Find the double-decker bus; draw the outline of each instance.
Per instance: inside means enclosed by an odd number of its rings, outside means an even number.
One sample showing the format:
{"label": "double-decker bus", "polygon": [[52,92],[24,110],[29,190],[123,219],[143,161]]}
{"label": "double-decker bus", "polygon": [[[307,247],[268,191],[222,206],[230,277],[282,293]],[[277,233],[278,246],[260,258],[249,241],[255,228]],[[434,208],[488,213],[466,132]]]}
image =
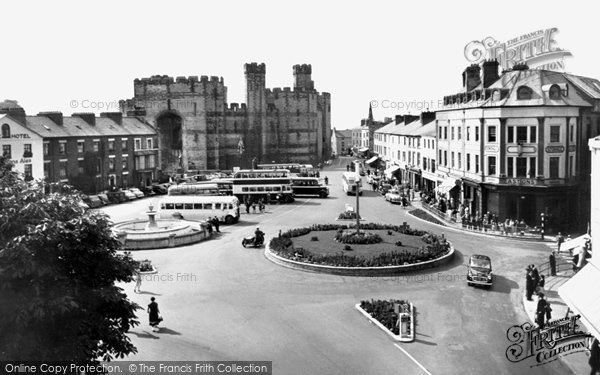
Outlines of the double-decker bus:
{"label": "double-decker bus", "polygon": [[329,188],[320,184],[318,178],[314,177],[292,177],[292,190],[295,196],[302,195],[315,195],[321,198],[326,198],[329,194]]}
{"label": "double-decker bus", "polygon": [[233,195],[233,184],[231,179],[219,179],[207,181],[197,182],[193,183],[189,182],[170,186],[168,190],[168,195]]}
{"label": "double-decker bus", "polygon": [[359,195],[362,195],[361,182],[361,178],[359,174],[355,172],[344,172],[342,178],[343,188],[347,195],[355,194],[358,192]]}
{"label": "double-decker bus", "polygon": [[240,170],[235,173],[233,180],[233,193],[240,201],[247,202],[255,202],[261,199],[266,200],[276,200],[287,203],[295,201],[291,186],[291,176],[289,170],[279,169],[256,169],[254,170]]}
{"label": "double-decker bus", "polygon": [[174,216],[181,217],[185,220],[205,220],[209,218],[216,217],[222,222],[229,224],[235,224],[240,218],[239,201],[236,197],[230,196],[187,195],[168,195],[160,200],[160,208],[159,213],[162,219],[170,218]]}
{"label": "double-decker bus", "polygon": [[269,164],[258,164],[257,167],[258,169],[277,170],[284,170],[284,169],[289,171],[292,173],[301,173],[302,168],[304,168],[304,165],[296,163],[273,163]]}

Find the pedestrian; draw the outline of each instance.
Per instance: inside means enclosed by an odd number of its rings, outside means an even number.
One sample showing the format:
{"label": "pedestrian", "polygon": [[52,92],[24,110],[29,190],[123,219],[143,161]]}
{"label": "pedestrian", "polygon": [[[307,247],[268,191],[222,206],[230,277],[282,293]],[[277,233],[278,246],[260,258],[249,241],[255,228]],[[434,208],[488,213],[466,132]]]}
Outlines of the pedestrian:
{"label": "pedestrian", "polygon": [[591,375],[595,375],[599,373],[600,373],[600,347],[598,339],[596,338],[593,342],[590,349],[590,357],[588,363],[590,365],[591,369]]}
{"label": "pedestrian", "polygon": [[547,312],[547,302],[544,297],[545,297],[543,293],[539,293],[541,294],[538,294],[538,302],[536,312],[536,324],[537,322],[539,328],[542,329],[544,328],[544,320],[546,316]]}
{"label": "pedestrian", "polygon": [[216,233],[220,233],[220,229],[219,228],[220,224],[220,220],[216,216],[211,220],[213,220],[212,223],[214,225]]}
{"label": "pedestrian", "polygon": [[536,287],[536,291],[539,295],[539,293],[545,293],[544,287],[545,285],[545,277],[544,275],[540,275],[540,279],[538,285],[537,289]]}
{"label": "pedestrian", "polygon": [[533,264],[532,263],[531,268],[534,280],[534,290],[537,289],[538,284],[539,286],[540,277],[539,272],[535,265]]}
{"label": "pedestrian", "polygon": [[316,173],[316,177],[319,178],[320,178],[320,173],[318,170]]}
{"label": "pedestrian", "polygon": [[556,276],[556,259],[554,253],[554,251],[552,251],[549,257],[549,264],[550,266],[551,276]]}
{"label": "pedestrian", "polygon": [[256,212],[256,208],[257,204],[256,206],[256,201],[253,201],[252,204],[252,210],[254,215]]}
{"label": "pedestrian", "polygon": [[350,170],[350,166],[348,163],[346,166],[346,170],[349,171]]}
{"label": "pedestrian", "polygon": [[210,219],[206,221],[207,231],[208,231],[208,235],[211,236],[213,231],[211,220]]}
{"label": "pedestrian", "polygon": [[136,269],[135,272],[135,277],[136,283],[134,289],[134,293],[139,293],[141,292],[140,288],[141,288],[142,281],[142,277],[139,269]]}
{"label": "pedestrian", "polygon": [[561,232],[558,232],[558,234],[556,238],[557,246],[557,250],[560,254],[561,248],[561,246],[564,241],[564,238]]}
{"label": "pedestrian", "polygon": [[158,326],[163,319],[162,318],[159,310],[158,305],[155,301],[155,297],[151,297],[151,303],[147,306],[147,311],[149,315],[149,325],[154,328],[152,328],[153,332],[158,332],[160,328]]}
{"label": "pedestrian", "polygon": [[329,180],[327,176],[325,176],[324,179],[325,185],[328,185]]}
{"label": "pedestrian", "polygon": [[[549,302],[547,300],[546,303],[545,312],[546,322],[549,322],[552,318],[552,313],[551,315],[552,309]],[[543,295],[545,293],[539,293]]]}
{"label": "pedestrian", "polygon": [[246,213],[249,214],[250,212],[250,205],[248,201],[245,202]]}
{"label": "pedestrian", "polygon": [[528,301],[532,301],[532,297],[534,290],[534,279],[531,271],[528,267],[526,277],[526,297]]}
{"label": "pedestrian", "polygon": [[260,213],[264,213],[265,207],[264,202],[263,204],[262,198],[259,202],[259,209]]}

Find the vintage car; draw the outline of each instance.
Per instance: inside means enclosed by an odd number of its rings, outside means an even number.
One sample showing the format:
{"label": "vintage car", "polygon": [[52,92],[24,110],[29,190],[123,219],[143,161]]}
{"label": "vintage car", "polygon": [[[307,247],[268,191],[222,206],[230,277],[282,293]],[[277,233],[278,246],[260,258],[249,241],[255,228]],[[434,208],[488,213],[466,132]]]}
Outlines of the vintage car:
{"label": "vintage car", "polygon": [[475,254],[470,257],[468,266],[467,275],[467,281],[468,285],[475,285],[492,286],[493,281],[491,260],[488,256]]}
{"label": "vintage car", "polygon": [[145,197],[144,193],[140,190],[137,188],[131,188],[128,190],[136,196],[136,198],[141,198]]}
{"label": "vintage car", "polygon": [[386,195],[388,191],[390,191],[393,187],[392,185],[387,183],[383,183],[379,188],[379,193],[380,191],[381,195]]}
{"label": "vintage car", "polygon": [[399,204],[402,203],[402,195],[398,189],[390,189],[385,195],[385,200],[391,203],[395,203]]}
{"label": "vintage car", "polygon": [[96,208],[104,206],[104,204],[102,200],[96,195],[92,195],[88,196],[83,196],[83,202],[87,204],[88,208]]}

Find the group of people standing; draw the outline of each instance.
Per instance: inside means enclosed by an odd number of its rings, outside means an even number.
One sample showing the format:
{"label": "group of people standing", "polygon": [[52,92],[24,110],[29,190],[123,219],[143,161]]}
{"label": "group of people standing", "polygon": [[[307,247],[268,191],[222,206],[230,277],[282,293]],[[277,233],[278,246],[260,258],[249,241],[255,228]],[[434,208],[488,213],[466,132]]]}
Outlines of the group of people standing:
{"label": "group of people standing", "polygon": [[540,329],[544,328],[545,322],[551,319],[551,312],[552,310],[549,303],[545,298],[544,289],[545,283],[545,279],[544,275],[540,275],[539,271],[535,265],[531,264],[526,269],[526,297],[528,301],[533,301],[532,297],[534,293],[538,295],[538,300],[535,317],[535,321],[538,325]]}
{"label": "group of people standing", "polygon": [[252,213],[256,213],[256,209],[258,208],[260,213],[264,213],[265,209],[265,204],[262,198],[257,201],[255,200],[249,201],[251,200],[247,200],[244,202],[245,206],[245,210],[248,215],[250,213],[250,209],[252,209]]}

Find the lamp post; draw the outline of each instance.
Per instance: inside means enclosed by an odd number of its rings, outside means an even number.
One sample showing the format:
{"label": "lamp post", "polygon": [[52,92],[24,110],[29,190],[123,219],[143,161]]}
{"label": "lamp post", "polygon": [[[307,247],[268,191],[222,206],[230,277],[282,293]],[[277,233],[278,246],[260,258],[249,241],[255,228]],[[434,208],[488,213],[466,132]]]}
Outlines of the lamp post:
{"label": "lamp post", "polygon": [[544,240],[545,230],[545,213],[543,212],[540,214],[541,218],[541,239]]}

